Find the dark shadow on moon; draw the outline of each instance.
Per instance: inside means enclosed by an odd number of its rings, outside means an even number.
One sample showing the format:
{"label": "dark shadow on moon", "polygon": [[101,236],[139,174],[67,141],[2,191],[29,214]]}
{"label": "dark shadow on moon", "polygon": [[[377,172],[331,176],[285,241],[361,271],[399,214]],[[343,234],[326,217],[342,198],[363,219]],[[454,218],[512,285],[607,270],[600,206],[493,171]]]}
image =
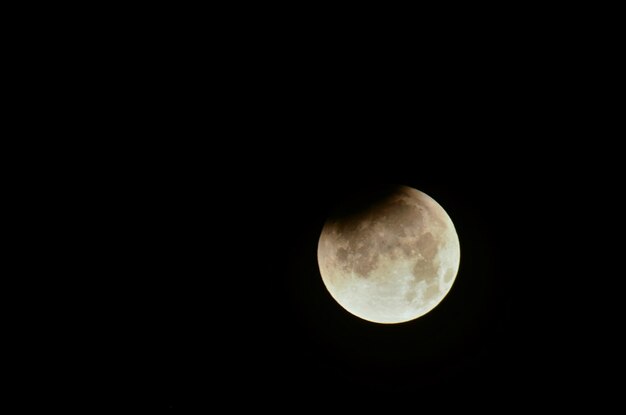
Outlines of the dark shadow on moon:
{"label": "dark shadow on moon", "polygon": [[402,186],[394,184],[375,184],[377,185],[363,186],[355,189],[351,189],[339,203],[335,209],[331,214],[329,219],[334,221],[343,222],[347,220],[358,223],[363,216],[369,216],[379,206],[384,206],[389,199],[397,195],[401,191]]}
{"label": "dark shadow on moon", "polygon": [[[326,229],[348,245],[335,251],[335,257],[339,265],[345,271],[355,271],[359,277],[365,278],[377,268],[380,255],[396,258],[398,254],[408,258],[412,256],[412,250],[421,248],[398,243],[400,239],[419,236],[423,228],[423,219],[419,208],[404,201],[401,197],[406,190],[405,186],[386,184],[359,188],[351,193],[340,202],[335,210],[329,217],[326,223]],[[438,248],[432,239],[431,234],[421,236],[420,243],[433,246],[424,246],[427,253],[435,254]],[[381,230],[391,237],[377,235]]]}

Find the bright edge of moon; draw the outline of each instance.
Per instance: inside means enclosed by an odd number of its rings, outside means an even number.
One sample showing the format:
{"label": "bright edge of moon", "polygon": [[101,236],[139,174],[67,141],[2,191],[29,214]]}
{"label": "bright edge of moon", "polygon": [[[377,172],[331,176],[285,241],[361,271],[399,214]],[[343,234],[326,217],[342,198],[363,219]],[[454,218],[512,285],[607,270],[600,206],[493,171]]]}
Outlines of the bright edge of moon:
{"label": "bright edge of moon", "polygon": [[323,281],[331,296],[345,309],[354,315],[370,322],[392,324],[410,321],[428,313],[440,303],[450,290],[456,278],[460,261],[460,247],[457,233],[450,217],[436,201],[421,191],[405,186],[397,186],[383,198],[347,215],[331,217],[325,222],[318,244],[318,264]]}

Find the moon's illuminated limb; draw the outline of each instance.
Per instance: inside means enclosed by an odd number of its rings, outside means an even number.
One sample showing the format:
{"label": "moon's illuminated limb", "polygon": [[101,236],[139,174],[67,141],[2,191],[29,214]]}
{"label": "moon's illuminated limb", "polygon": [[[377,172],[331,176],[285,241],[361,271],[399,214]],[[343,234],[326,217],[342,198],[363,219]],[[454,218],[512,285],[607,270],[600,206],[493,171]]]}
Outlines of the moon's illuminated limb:
{"label": "moon's illuminated limb", "polygon": [[363,319],[378,323],[399,323],[415,319],[427,313],[437,306],[449,291],[457,275],[460,259],[460,250],[458,237],[452,221],[442,207],[434,200],[424,193],[406,186],[397,186],[380,198],[364,206],[351,207],[350,213],[329,218],[324,225],[318,245],[318,263],[325,286],[336,301],[349,312]]}

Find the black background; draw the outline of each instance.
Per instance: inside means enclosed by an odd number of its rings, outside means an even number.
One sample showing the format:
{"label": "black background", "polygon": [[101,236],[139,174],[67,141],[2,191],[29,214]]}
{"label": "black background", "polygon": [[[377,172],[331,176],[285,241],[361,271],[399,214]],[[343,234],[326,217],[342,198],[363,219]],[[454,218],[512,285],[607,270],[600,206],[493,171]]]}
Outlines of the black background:
{"label": "black background", "polygon": [[[293,398],[309,406],[339,401],[359,407],[382,402],[400,403],[453,393],[476,398],[477,393],[496,393],[521,399],[520,379],[530,376],[536,392],[545,386],[546,377],[560,364],[550,339],[555,337],[549,309],[553,267],[550,258],[561,253],[547,241],[560,231],[554,216],[554,189],[528,176],[528,161],[518,162],[494,149],[495,142],[463,145],[452,139],[413,130],[401,141],[359,130],[345,147],[339,147],[340,138],[299,140],[295,137],[273,144],[261,142],[229,154],[204,150],[199,156],[186,148],[178,157],[169,153],[158,169],[146,170],[138,206],[138,249],[133,250],[133,262],[141,258],[132,284],[137,320],[129,329],[138,365],[138,381],[146,378],[145,401],[176,407],[209,407],[222,399],[247,400],[288,407]],[[358,319],[340,307],[326,291],[317,267],[317,243],[323,222],[336,203],[356,187],[382,182],[399,183],[420,189],[439,201],[453,219],[461,242],[461,267],[452,291],[436,309],[420,319],[399,325],[378,325]],[[472,135],[458,128],[456,136]],[[238,159],[246,151],[248,159]]]}
{"label": "black background", "polygon": [[[111,396],[129,396],[141,406],[206,409],[221,405],[321,409],[340,404],[359,410],[381,405],[423,405],[436,408],[457,402],[492,407],[503,401],[518,407],[584,393],[605,364],[606,333],[593,315],[606,291],[597,282],[603,255],[598,253],[598,234],[610,228],[606,187],[613,172],[612,147],[598,142],[606,113],[589,104],[590,85],[581,86],[570,65],[558,65],[551,46],[521,51],[514,40],[501,41],[487,34],[493,42],[484,51],[460,37],[433,43],[424,60],[380,44],[385,57],[369,60],[367,47],[352,56],[349,45],[336,47],[319,60],[294,43],[287,58],[251,38],[241,43],[251,48],[208,49],[209,69],[194,51],[175,50],[190,61],[175,61],[165,84],[151,66],[126,74],[128,88],[114,101],[114,121],[98,123],[104,136],[131,135],[142,139],[113,144],[99,183],[112,198],[99,197],[103,234],[112,236],[105,252],[115,301],[103,313],[103,322],[110,328],[105,363],[112,363]],[[336,304],[323,285],[316,261],[317,242],[326,216],[352,189],[382,182],[407,185],[428,193],[446,209],[456,226],[461,245],[461,267],[452,291],[436,309],[415,321],[397,325],[377,325],[356,318]],[[115,88],[114,78],[108,78],[104,88]],[[443,43],[459,48],[436,48]]]}
{"label": "black background", "polygon": [[[107,351],[101,358],[111,382],[105,391],[113,398],[128,397],[143,407],[208,408],[223,404],[290,408],[293,403],[321,409],[336,403],[363,410],[376,405],[411,405],[416,399],[434,407],[453,398],[467,404],[498,406],[487,395],[530,407],[542,399],[559,400],[566,394],[583,392],[606,366],[607,334],[595,315],[605,291],[595,282],[600,269],[588,265],[598,255],[592,235],[602,229],[607,203],[588,193],[594,182],[599,195],[603,191],[570,146],[547,145],[545,133],[555,124],[525,116],[526,100],[520,107],[479,106],[402,112],[401,106],[353,106],[338,118],[290,108],[238,112],[215,127],[184,123],[184,115],[162,119],[158,136],[191,135],[202,129],[215,140],[157,140],[127,147],[96,188],[107,190],[112,197],[99,196],[100,224],[106,242],[103,284],[112,295],[100,312],[109,336],[97,334],[97,344]],[[325,219],[339,201],[356,188],[380,183],[398,183],[422,190],[439,202],[453,219],[461,242],[461,268],[451,291],[432,312],[412,322],[382,326],[361,320],[341,308],[326,291],[317,267],[317,242]],[[314,107],[339,112],[330,100],[316,101]]]}
{"label": "black background", "polygon": [[[609,122],[619,114],[617,84],[610,76],[618,70],[614,27],[597,18],[596,27],[560,8],[555,11],[515,11],[474,10],[481,19],[448,9],[434,20],[426,13],[406,14],[405,19],[360,19],[351,11],[328,23],[324,18],[300,25],[309,12],[283,17],[270,11],[281,25],[259,18],[254,10],[240,10],[223,19],[221,14],[196,13],[151,18],[148,10],[118,12],[98,27],[91,18],[73,19],[85,28],[53,24],[60,37],[36,34],[19,69],[27,80],[13,83],[25,90],[12,106],[23,113],[19,130],[24,137],[43,137],[42,142],[23,140],[26,151],[8,178],[21,189],[24,219],[6,218],[25,228],[13,245],[25,253],[17,281],[24,284],[26,297],[9,317],[34,337],[24,336],[27,359],[34,369],[20,368],[28,386],[33,378],[65,405],[198,409],[238,408],[333,409],[342,403],[355,410],[401,405],[410,410],[456,406],[535,409],[539,403],[603,402],[620,384],[612,381],[623,353],[616,338],[623,327],[619,285],[622,272],[619,224],[622,188],[620,137]],[[379,325],[360,320],[342,309],[326,291],[316,265],[317,240],[328,213],[352,188],[382,182],[412,186],[430,195],[444,207],[455,224],[461,243],[461,265],[455,284],[441,304],[426,316],[405,324]],[[32,316],[35,323],[19,324],[20,315]],[[43,401],[29,391],[28,401]]]}
{"label": "black background", "polygon": [[[117,146],[98,185],[113,197],[98,196],[102,231],[111,237],[105,251],[114,301],[102,315],[112,334],[106,361],[116,368],[111,394],[132,397],[139,405],[206,409],[222,403],[288,407],[292,402],[322,408],[334,401],[363,409],[374,405],[409,404],[417,399],[436,406],[452,397],[485,406],[484,396],[498,396],[521,405],[562,397],[553,385],[570,394],[584,390],[603,367],[607,333],[592,315],[602,309],[605,292],[597,282],[603,255],[598,253],[597,235],[610,228],[605,188],[613,163],[594,168],[610,149],[587,146],[588,141],[567,139],[597,134],[600,124],[590,111],[579,117],[575,104],[540,99],[539,80],[518,85],[509,78],[504,85],[489,75],[490,84],[440,81],[422,90],[416,103],[408,93],[363,90],[355,75],[349,87],[341,80],[278,90],[265,82],[240,83],[219,95],[216,105],[202,107],[197,100],[134,112],[132,126],[150,140]],[[456,226],[461,244],[461,268],[451,292],[434,311],[414,321],[397,325],[378,325],[355,318],[335,303],[323,285],[316,261],[317,242],[326,216],[352,189],[378,183],[404,184],[428,193],[446,209]]]}

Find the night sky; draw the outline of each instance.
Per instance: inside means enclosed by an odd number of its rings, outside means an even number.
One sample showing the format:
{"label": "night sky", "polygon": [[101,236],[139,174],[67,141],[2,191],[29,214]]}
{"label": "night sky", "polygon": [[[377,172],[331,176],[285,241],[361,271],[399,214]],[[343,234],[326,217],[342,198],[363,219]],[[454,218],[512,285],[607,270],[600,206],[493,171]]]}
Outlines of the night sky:
{"label": "night sky", "polygon": [[[257,146],[271,156],[254,155],[257,148],[247,149],[251,161],[217,151],[191,155],[187,150],[144,167],[140,191],[136,192],[138,248],[139,267],[129,287],[139,300],[129,328],[131,360],[135,359],[142,392],[137,395],[148,403],[179,408],[208,408],[225,400],[237,406],[249,401],[288,408],[292,398],[305,405],[322,407],[335,399],[361,409],[377,402],[403,403],[431,397],[468,396],[471,400],[490,393],[521,400],[520,377],[533,375],[536,387],[547,380],[537,372],[539,358],[550,360],[553,352],[545,334],[555,335],[536,310],[545,295],[543,237],[537,230],[550,208],[532,200],[547,188],[534,186],[514,171],[523,165],[510,165],[508,158],[473,157],[444,138],[422,138],[416,133],[411,146],[403,149],[400,143],[371,138],[366,152],[332,147],[332,143],[303,141],[288,148],[281,144]],[[444,207],[454,222],[461,244],[461,268],[451,291],[435,309],[417,320],[397,325],[379,325],[359,319],[341,308],[324,288],[317,266],[317,242],[325,219],[336,204],[355,188],[382,183],[399,183],[424,191]],[[529,274],[538,281],[529,286]]]}
{"label": "night sky", "polygon": [[[430,407],[453,402],[498,408],[491,395],[529,409],[543,399],[558,401],[573,393],[587,398],[587,385],[600,378],[597,372],[611,366],[604,352],[617,345],[604,339],[611,335],[596,316],[618,303],[600,302],[606,292],[597,282],[597,270],[587,266],[598,252],[584,236],[596,231],[596,223],[580,213],[591,201],[569,170],[551,168],[556,154],[537,150],[540,145],[511,141],[507,148],[485,141],[453,142],[433,128],[404,134],[411,139],[386,139],[381,129],[360,129],[349,139],[313,134],[287,144],[261,140],[255,144],[231,143],[219,149],[210,145],[167,147],[135,156],[115,191],[121,197],[113,227],[120,230],[115,247],[120,267],[110,285],[121,291],[106,313],[113,341],[114,387],[143,407],[211,408],[224,403],[240,408],[251,402],[260,407],[293,409],[291,403],[322,410],[335,403],[360,410],[379,405],[410,405],[421,400]],[[355,188],[391,182],[414,187],[430,195],[444,207],[456,226],[461,248],[460,270],[451,291],[433,311],[411,322],[394,325],[378,325],[353,316],[334,301],[323,284],[317,265],[317,243],[324,221],[337,203]],[[401,136],[398,130],[390,130],[389,136]],[[576,200],[576,209],[567,201]]]}
{"label": "night sky", "polygon": [[[24,221],[6,218],[20,227],[33,221],[37,232],[22,232],[47,254],[26,253],[25,264],[43,265],[43,271],[23,270],[18,279],[54,304],[36,315],[51,332],[24,323],[24,330],[38,334],[31,355],[59,365],[42,379],[24,368],[23,375],[47,386],[67,376],[78,386],[62,386],[61,400],[68,403],[83,397],[89,408],[101,406],[226,411],[287,410],[295,414],[348,408],[350,414],[379,407],[389,413],[397,404],[410,414],[458,407],[483,410],[535,412],[545,402],[605,402],[589,392],[597,384],[605,395],[617,396],[624,347],[615,339],[623,333],[623,232],[617,228],[623,213],[623,150],[611,118],[621,119],[618,85],[609,75],[619,70],[617,49],[607,39],[620,39],[600,17],[600,39],[590,39],[594,29],[561,6],[552,16],[540,11],[476,10],[479,20],[460,10],[443,12],[437,20],[424,13],[401,24],[389,17],[389,29],[352,13],[319,12],[336,18],[341,35],[326,29],[325,16],[301,28],[306,12],[270,10],[277,24],[251,9],[240,7],[227,19],[218,13],[185,11],[181,19],[151,17],[145,7],[134,17],[123,11],[97,31],[104,47],[80,30],[68,29],[72,41],[51,40],[50,57],[40,57],[25,85],[43,81],[59,90],[21,94],[48,117],[25,110],[24,127],[38,125],[47,144],[25,141],[27,162],[12,170],[7,180],[32,173],[35,186],[23,185],[23,193],[36,196]],[[435,199],[451,217],[460,239],[460,270],[450,292],[433,311],[409,323],[383,326],[354,317],[334,301],[323,284],[317,265],[317,242],[326,217],[349,192],[383,183],[414,187]],[[128,14],[132,37],[110,22]],[[42,153],[41,172],[30,172],[31,154]],[[26,301],[16,308],[18,314],[33,312]],[[351,29],[353,20],[368,28]],[[29,389],[29,400],[40,401]]]}
{"label": "night sky", "polygon": [[[551,137],[565,137],[562,126],[573,122],[574,113],[562,105],[557,112],[549,101],[535,99],[531,82],[509,83],[505,91],[494,77],[489,91],[463,78],[434,86],[418,104],[360,88],[356,82],[332,91],[312,81],[292,96],[287,89],[279,98],[261,82],[250,81],[261,89],[239,88],[250,98],[242,102],[236,93],[225,94],[203,123],[198,108],[178,108],[179,114],[166,117],[147,116],[144,124],[157,126],[159,139],[122,151],[126,158],[112,189],[120,203],[116,208],[122,266],[113,284],[124,293],[125,302],[114,314],[123,322],[115,334],[120,369],[118,378],[140,405],[182,408],[212,408],[222,403],[288,409],[291,402],[323,410],[334,401],[362,410],[374,405],[459,402],[495,406],[492,395],[519,406],[558,396],[554,385],[575,396],[598,377],[583,375],[600,367],[606,341],[598,340],[604,332],[591,316],[607,291],[597,283],[598,270],[585,264],[603,262],[595,233],[607,230],[602,170],[594,170],[589,163],[604,160],[583,142],[551,142]],[[450,293],[432,312],[410,323],[380,326],[354,317],[337,304],[325,289],[317,267],[317,243],[325,218],[352,189],[380,183],[402,184],[424,191],[442,205],[456,226],[461,246],[460,270]],[[589,125],[580,117],[568,134],[591,137]],[[314,96],[304,105],[301,97]]]}

